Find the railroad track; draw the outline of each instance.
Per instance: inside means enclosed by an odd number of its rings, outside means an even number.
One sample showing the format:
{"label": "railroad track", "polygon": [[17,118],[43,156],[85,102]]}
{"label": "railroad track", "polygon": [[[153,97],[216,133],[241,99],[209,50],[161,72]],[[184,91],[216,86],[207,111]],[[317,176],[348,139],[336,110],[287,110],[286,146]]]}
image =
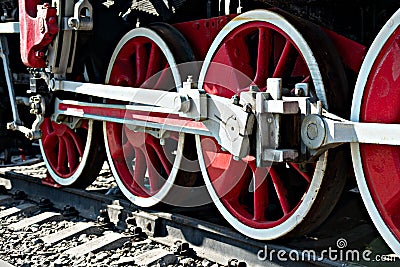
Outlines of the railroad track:
{"label": "railroad track", "polygon": [[[286,251],[287,255],[296,250],[298,255],[307,250],[319,252],[330,247],[336,248],[339,239],[349,242],[347,249],[365,250],[367,244],[374,254],[387,255],[391,253],[386,247],[380,244],[381,240],[363,210],[358,194],[354,192],[348,192],[330,218],[316,231],[307,237],[271,243],[260,242],[245,237],[225,225],[214,206],[187,209],[169,208],[170,213],[143,209],[139,209],[116,192],[112,176],[105,165],[95,183],[86,190],[66,188],[53,188],[42,184],[38,178],[44,178],[47,172],[42,163],[29,166],[1,168],[2,183],[9,189],[1,191],[0,198],[0,259],[14,266],[213,266],[286,266],[287,262],[283,260],[276,254],[263,258],[266,252]],[[326,256],[311,255],[291,261],[292,266],[342,266],[369,265],[366,262],[335,261]],[[399,263],[390,261],[389,265]]]}

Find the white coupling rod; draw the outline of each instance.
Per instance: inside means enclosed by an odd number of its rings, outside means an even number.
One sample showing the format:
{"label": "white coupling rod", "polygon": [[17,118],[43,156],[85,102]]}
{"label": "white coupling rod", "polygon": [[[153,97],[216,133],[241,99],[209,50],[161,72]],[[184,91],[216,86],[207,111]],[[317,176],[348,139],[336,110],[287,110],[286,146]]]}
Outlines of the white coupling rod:
{"label": "white coupling rod", "polygon": [[337,118],[331,118],[335,116],[324,111],[323,116],[315,114],[311,114],[305,117],[302,123],[301,130],[301,136],[303,141],[307,147],[313,150],[325,149],[345,143],[362,143],[386,145],[400,145],[400,124],[369,123],[348,121]]}
{"label": "white coupling rod", "polygon": [[49,85],[50,90],[55,91],[65,91],[98,97],[108,99],[130,102],[137,103],[138,106],[143,105],[145,110],[148,110],[149,106],[160,107],[164,108],[166,112],[176,114],[181,112],[185,113],[189,110],[191,105],[189,97],[186,95],[175,92],[171,92],[167,91],[150,89],[127,87],[108,85],[88,83],[75,82],[53,79],[50,80]]}
{"label": "white coupling rod", "polygon": [[[65,91],[108,99],[130,102],[129,109],[137,111],[154,112],[172,114],[176,114],[181,117],[201,121],[211,134],[212,136],[216,138],[219,144],[234,155],[241,158],[248,155],[249,145],[248,135],[250,135],[253,127],[254,116],[244,108],[235,104],[229,99],[217,96],[205,94],[204,90],[191,88],[193,85],[191,81],[184,82],[183,87],[180,92],[172,92],[159,90],[118,86],[75,82],[52,79],[49,83],[49,88],[54,91]],[[85,117],[90,118],[91,115],[82,113],[77,117]],[[98,116],[96,118],[102,120],[110,120],[111,118],[102,118]],[[132,120],[131,124],[138,124],[138,121]],[[55,113],[62,114],[62,111],[57,112],[58,106]],[[102,108],[108,108],[106,103]],[[83,105],[94,105],[81,103]]]}

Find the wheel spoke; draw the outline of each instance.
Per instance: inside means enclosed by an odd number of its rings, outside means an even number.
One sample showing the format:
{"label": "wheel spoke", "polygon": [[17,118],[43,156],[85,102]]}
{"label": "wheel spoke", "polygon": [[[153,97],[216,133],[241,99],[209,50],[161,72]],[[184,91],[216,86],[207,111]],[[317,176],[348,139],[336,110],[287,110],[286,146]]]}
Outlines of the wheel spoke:
{"label": "wheel spoke", "polygon": [[117,60],[116,59],[115,69],[114,67],[113,72],[115,72],[119,74],[118,76],[114,76],[112,75],[109,81],[110,85],[111,84],[122,86],[132,86],[134,83],[134,79],[135,69],[130,59],[127,59],[121,58]]}
{"label": "wheel spoke", "polygon": [[279,78],[286,77],[290,76],[292,70],[295,63],[297,57],[297,53],[296,50],[289,40],[287,40],[284,47],[281,55],[279,59],[276,67],[274,72],[272,76],[274,78]]}
{"label": "wheel spoke", "polygon": [[74,143],[71,139],[64,135],[64,136],[61,137],[65,144],[66,151],[67,155],[67,160],[70,172],[71,172],[76,169],[77,166],[79,162],[78,159],[76,152]]}
{"label": "wheel spoke", "polygon": [[112,157],[114,160],[115,161],[119,163],[124,161],[124,152],[122,148],[121,147],[118,149],[116,149],[112,151]]}
{"label": "wheel spoke", "polygon": [[49,162],[51,166],[55,166],[56,169],[58,158],[58,154],[57,152],[59,148],[58,136],[54,133],[54,132],[49,135],[48,135],[42,140],[42,144],[43,148],[45,151],[45,155]]}
{"label": "wheel spoke", "polygon": [[[390,216],[393,218],[399,218],[398,210],[400,206],[400,196],[397,192],[397,195],[393,197],[385,203],[383,203],[384,206],[389,216]],[[396,223],[399,223],[398,219],[397,221],[396,219]]]}
{"label": "wheel spoke", "polygon": [[261,221],[265,220],[265,212],[267,208],[269,203],[268,198],[268,186],[267,182],[268,168],[257,168],[254,159],[249,164],[253,174],[253,180],[254,187],[253,191],[254,197],[253,199],[254,211],[253,219],[257,221]]}
{"label": "wheel spoke", "polygon": [[160,144],[158,139],[157,139],[153,137],[149,137],[151,138],[147,138],[147,143],[154,151],[154,159],[159,160],[161,163],[168,176],[169,176],[172,168],[172,164],[171,163],[167,157],[164,150]]}
{"label": "wheel spoke", "polygon": [[71,141],[73,146],[76,147],[77,150],[79,154],[79,156],[82,156],[84,152],[84,145],[83,145],[81,140],[77,134],[68,127],[67,128],[65,136],[68,134],[71,139],[72,139]]}
{"label": "wheel spoke", "polygon": [[168,80],[168,76],[171,71],[169,68],[169,64],[167,62],[166,64],[159,75],[159,76],[156,82],[155,83],[154,88],[157,88],[155,89],[166,87],[162,85]]}
{"label": "wheel spoke", "polygon": [[65,165],[67,157],[65,142],[64,142],[63,138],[58,138],[58,153],[57,170],[62,173],[65,173],[66,171]]}
{"label": "wheel spoke", "polygon": [[142,150],[138,148],[134,148],[135,154],[134,172],[133,175],[133,182],[135,183],[133,186],[137,185],[141,187],[141,189],[146,191],[144,187],[144,180],[146,173],[147,166],[146,163],[146,159],[145,155],[142,151]]}
{"label": "wheel spoke", "polygon": [[148,68],[148,56],[145,45],[147,45],[142,43],[141,43],[136,45],[136,58],[135,56],[136,64],[136,79],[135,86],[140,86],[145,82]]}
{"label": "wheel spoke", "polygon": [[[217,168],[210,169],[211,172],[215,172],[218,176],[213,179],[212,182],[213,186],[220,197],[230,201],[237,201],[244,192],[248,192],[252,176],[251,175],[251,170],[244,161],[236,161],[230,160],[230,162],[226,169],[221,169],[216,166]],[[226,155],[225,159],[231,157],[231,155]]]}
{"label": "wheel spoke", "polygon": [[157,159],[157,155],[155,151],[151,146],[147,145],[145,151],[142,152],[145,153],[145,154],[147,169],[148,176],[150,185],[150,192],[151,194],[155,194],[163,184],[162,182],[164,179],[160,173],[161,168],[160,163],[161,162]]}
{"label": "wheel spoke", "polygon": [[265,28],[259,28],[258,46],[257,63],[256,68],[256,72],[254,82],[257,85],[261,88],[264,88],[266,84],[266,80],[268,77],[269,63],[272,50],[272,35],[271,31]]}
{"label": "wheel spoke", "polygon": [[130,173],[132,173],[134,172],[133,167],[133,161],[135,157],[135,151],[133,146],[128,142],[127,142],[122,146],[123,154],[123,159],[125,159],[125,161]]}
{"label": "wheel spoke", "polygon": [[276,192],[283,212],[286,216],[290,211],[290,206],[287,197],[287,191],[282,182],[277,171],[276,171],[274,167],[271,167],[269,173]]}
{"label": "wheel spoke", "polygon": [[309,183],[311,183],[312,178],[308,173],[304,172],[299,168],[298,164],[297,164],[290,162],[289,161],[289,165],[294,169]]}
{"label": "wheel spoke", "polygon": [[42,124],[41,129],[44,133],[44,134],[48,136],[52,134],[54,134],[54,130],[52,126],[52,123],[50,119],[45,119]]}
{"label": "wheel spoke", "polygon": [[149,62],[146,75],[146,80],[147,80],[153,75],[157,73],[160,69],[161,54],[159,49],[158,46],[153,43],[152,42],[149,58]]}
{"label": "wheel spoke", "polygon": [[312,76],[308,75],[301,81],[303,83],[307,83],[311,81],[311,77]]}
{"label": "wheel spoke", "polygon": [[[247,79],[242,79],[245,77],[254,77],[254,71],[250,63],[250,55],[249,48],[244,38],[232,38],[225,43],[221,48],[222,56],[226,58],[220,62],[229,66],[236,66],[230,70],[230,73],[226,73],[225,81],[223,83],[226,88],[234,93],[244,88],[249,85]],[[216,60],[218,63],[219,61],[217,58]],[[223,77],[219,77],[220,80]]]}
{"label": "wheel spoke", "polygon": [[89,129],[89,125],[88,120],[82,120],[80,126],[80,128],[87,130]]}
{"label": "wheel spoke", "polygon": [[56,141],[58,138],[55,132],[51,132],[51,133],[47,135],[42,139],[43,145],[46,149],[50,149],[54,148],[57,143]]}
{"label": "wheel spoke", "polygon": [[134,152],[135,154],[134,148],[130,142],[128,141],[122,146],[123,150],[123,155],[124,153],[125,157],[128,157],[128,159],[132,157],[132,160],[134,155]]}

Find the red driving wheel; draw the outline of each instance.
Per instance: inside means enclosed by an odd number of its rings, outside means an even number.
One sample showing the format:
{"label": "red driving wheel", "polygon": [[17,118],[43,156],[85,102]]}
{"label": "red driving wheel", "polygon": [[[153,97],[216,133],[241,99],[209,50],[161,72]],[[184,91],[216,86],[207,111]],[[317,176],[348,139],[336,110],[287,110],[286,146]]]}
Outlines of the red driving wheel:
{"label": "red driving wheel", "polygon": [[[354,94],[352,108],[352,121],[400,124],[400,114],[398,106],[400,102],[400,27],[400,9],[382,29],[369,49],[359,74]],[[377,228],[383,237],[396,254],[400,255],[400,216],[399,212],[400,206],[400,148],[396,146],[367,144],[351,144],[354,167],[359,188],[365,204],[370,215]]]}
{"label": "red driving wheel", "polygon": [[[177,176],[182,157],[185,135],[168,131],[166,136],[162,137],[125,124],[105,122],[104,127],[105,143],[110,166],[118,184],[125,196],[137,205],[147,207],[152,206],[162,201],[171,189]],[[189,61],[191,52],[185,47],[180,49],[180,57],[176,58],[171,50],[172,48],[166,40],[173,37],[184,38],[171,27],[165,24],[159,24],[151,28],[138,28],[130,31],[122,38],[114,52],[108,69],[106,83],[122,86],[143,87],[159,90],[172,90],[181,86],[181,77],[176,63]],[[157,113],[131,113],[142,116],[165,116]],[[177,45],[183,46],[183,42]]]}
{"label": "red driving wheel", "polygon": [[[344,184],[344,176],[342,170],[335,174],[334,157],[327,154],[322,155],[316,164],[299,164],[289,163],[273,164],[267,168],[257,168],[255,159],[252,155],[240,160],[235,160],[231,154],[220,147],[215,139],[208,137],[197,137],[198,153],[204,179],[213,200],[224,217],[239,231],[251,237],[259,239],[272,239],[287,235],[296,235],[304,233],[316,226],[327,216],[339,196]],[[266,90],[266,78],[282,78],[284,88],[293,89],[296,83],[308,82],[313,96],[319,98],[326,107],[331,104],[332,98],[325,92],[332,88],[326,73],[321,71],[328,64],[330,57],[325,58],[321,52],[311,49],[310,39],[306,41],[296,28],[296,21],[267,10],[256,10],[240,15],[227,24],[216,37],[207,55],[200,74],[199,83],[207,92],[228,98],[248,89],[250,85],[255,84],[262,90]],[[337,68],[337,73],[344,73],[340,65],[331,63],[330,68]],[[321,39],[319,45],[326,45],[330,50],[329,42],[326,37]],[[319,29],[318,34],[323,37]],[[333,177],[326,177],[334,173]]]}

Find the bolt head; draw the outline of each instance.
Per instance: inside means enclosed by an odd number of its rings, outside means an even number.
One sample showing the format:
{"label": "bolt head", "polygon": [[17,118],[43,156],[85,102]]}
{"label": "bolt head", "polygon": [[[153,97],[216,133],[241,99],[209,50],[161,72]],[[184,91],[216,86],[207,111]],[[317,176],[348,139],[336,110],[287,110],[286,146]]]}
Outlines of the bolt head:
{"label": "bolt head", "polygon": [[326,137],[326,129],[325,124],[323,118],[316,114],[310,114],[304,118],[301,128],[301,137],[304,143],[308,148],[313,149],[317,149],[321,147],[324,143],[324,141]]}
{"label": "bolt head", "polygon": [[317,138],[318,134],[318,126],[314,123],[310,123],[307,127],[307,135],[310,140],[315,140]]}
{"label": "bolt head", "polygon": [[299,96],[304,96],[304,92],[303,89],[299,88],[295,88],[295,95],[301,97]]}
{"label": "bolt head", "polygon": [[50,17],[48,20],[49,24],[55,24],[56,22],[56,18],[54,17]]}
{"label": "bolt head", "polygon": [[234,95],[233,97],[232,95],[232,99],[231,97],[232,102],[234,105],[238,105],[239,103],[239,96],[238,95]]}
{"label": "bolt head", "polygon": [[249,87],[249,91],[252,92],[260,92],[260,90],[258,86],[256,85],[252,85]]}

